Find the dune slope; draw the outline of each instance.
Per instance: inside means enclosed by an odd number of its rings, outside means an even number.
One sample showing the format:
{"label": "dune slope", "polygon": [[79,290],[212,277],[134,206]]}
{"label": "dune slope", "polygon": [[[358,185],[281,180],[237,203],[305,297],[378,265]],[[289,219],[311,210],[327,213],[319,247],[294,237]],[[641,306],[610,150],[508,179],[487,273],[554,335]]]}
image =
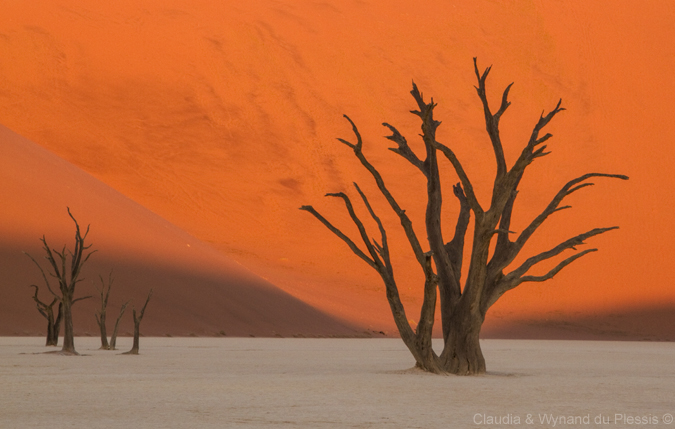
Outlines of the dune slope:
{"label": "dune slope", "polygon": [[[329,313],[384,332],[394,330],[382,285],[376,274],[309,215],[296,209],[310,203],[350,234],[356,234],[341,203],[323,198],[324,193],[343,191],[358,199],[351,185],[356,180],[367,193],[389,230],[396,273],[411,321],[418,319],[422,282],[399,225],[366,172],[336,137],[353,138],[345,113],[357,123],[365,140],[365,150],[423,236],[424,183],[417,171],[390,151],[381,122],[395,124],[419,152],[419,125],[408,111],[415,107],[409,93],[412,79],[437,103],[438,138],[456,151],[486,205],[494,175],[494,160],[476,93],[472,59],[476,55],[482,68],[494,64],[488,83],[491,103],[496,107],[502,90],[512,81],[511,104],[501,123],[507,161],[511,164],[526,142],[538,116],[562,98],[566,110],[549,126],[551,155],[534,163],[522,181],[512,228],[520,232],[566,181],[591,171],[630,175],[630,182],[601,180],[568,199],[574,209],[555,214],[529,243],[524,256],[544,251],[565,239],[596,227],[622,227],[587,243],[601,250],[580,259],[546,284],[526,285],[506,295],[491,312],[500,318],[545,317],[552,313],[585,314],[675,304],[675,273],[669,266],[675,251],[675,229],[671,228],[675,178],[670,172],[675,153],[668,142],[675,138],[675,124],[668,116],[675,92],[671,76],[675,61],[675,27],[675,5],[665,0],[646,3],[472,2],[437,1],[415,9],[404,0],[343,2],[250,0],[243,7],[231,2],[196,2],[185,0],[123,0],[110,4],[71,0],[47,2],[10,2],[1,6],[0,24],[0,122],[55,153],[302,300]],[[458,207],[446,192],[444,228],[451,234]],[[446,162],[442,183],[446,191],[458,180]]]}
{"label": "dune slope", "polygon": [[44,234],[51,247],[60,250],[65,243],[73,250],[74,224],[65,211],[68,206],[84,230],[89,223],[91,227],[87,241],[95,252],[85,267],[83,281],[78,287],[78,296],[95,295],[91,299],[75,304],[74,312],[76,335],[98,335],[93,313],[100,302],[96,288],[100,286],[99,274],[107,281],[112,269],[114,280],[108,311],[108,329],[110,334],[121,303],[133,300],[121,325],[121,334],[127,334],[132,330],[131,308],[140,308],[150,288],[155,290],[141,328],[145,335],[284,335],[354,335],[351,328],[292,297],[223,255],[69,163],[0,125],[0,151],[4,154],[0,161],[0,197],[4,208],[0,213],[0,234],[2,241],[0,252],[0,269],[4,279],[0,286],[3,298],[0,302],[0,335],[43,334],[47,324],[35,308],[29,284],[38,284],[42,301],[52,301],[37,268],[22,251],[30,253],[47,268],[39,238]]}

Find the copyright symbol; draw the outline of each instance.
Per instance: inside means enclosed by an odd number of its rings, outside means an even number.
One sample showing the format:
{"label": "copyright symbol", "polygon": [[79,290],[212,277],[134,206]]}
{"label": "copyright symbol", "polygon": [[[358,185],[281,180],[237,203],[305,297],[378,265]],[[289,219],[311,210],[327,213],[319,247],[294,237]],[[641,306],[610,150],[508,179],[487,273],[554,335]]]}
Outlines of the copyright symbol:
{"label": "copyright symbol", "polygon": [[672,424],[673,422],[673,415],[666,413],[663,417],[663,423],[668,424]]}

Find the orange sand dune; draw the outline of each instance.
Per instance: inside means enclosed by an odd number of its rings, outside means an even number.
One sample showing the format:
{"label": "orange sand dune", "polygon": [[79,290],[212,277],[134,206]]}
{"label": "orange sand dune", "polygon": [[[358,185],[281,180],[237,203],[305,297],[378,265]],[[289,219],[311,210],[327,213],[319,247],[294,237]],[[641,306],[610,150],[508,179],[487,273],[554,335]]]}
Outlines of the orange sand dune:
{"label": "orange sand dune", "polygon": [[[47,266],[39,239],[44,233],[50,246],[60,250],[65,243],[73,250],[74,224],[65,211],[68,204],[84,230],[91,223],[88,241],[97,251],[86,265],[77,296],[96,295],[101,273],[107,281],[108,273],[113,269],[114,280],[108,311],[108,328],[110,333],[122,302],[133,299],[132,306],[141,307],[150,288],[155,289],[141,328],[146,335],[284,335],[355,335],[353,329],[286,294],[223,255],[72,165],[0,125],[0,175],[2,183],[0,194],[4,209],[0,213],[0,235],[4,239],[0,248],[0,267],[4,280],[0,286],[3,298],[0,302],[0,335],[25,335],[45,332],[46,321],[37,313],[29,284],[39,285],[41,301],[51,302],[50,295],[37,268],[21,251],[26,251]],[[93,311],[101,302],[95,296],[74,306],[76,334],[97,334]],[[121,328],[123,333],[129,333],[133,326],[129,307]]]}
{"label": "orange sand dune", "polygon": [[[0,20],[0,122],[50,150],[311,305],[376,330],[394,329],[378,276],[298,206],[310,203],[350,233],[355,232],[339,203],[322,198],[324,192],[352,191],[351,182],[357,180],[371,197],[397,246],[394,257],[402,295],[415,321],[422,284],[397,223],[348,149],[335,141],[335,137],[351,138],[350,128],[341,116],[345,112],[355,120],[366,140],[366,152],[418,226],[422,221],[424,183],[415,170],[389,151],[382,122],[394,123],[413,143],[420,126],[407,111],[414,107],[409,91],[412,79],[438,103],[439,139],[456,149],[484,202],[494,176],[494,164],[475,91],[471,57],[477,56],[482,67],[494,64],[488,86],[494,106],[506,84],[515,81],[510,98],[513,104],[501,121],[507,159],[513,163],[542,109],[551,109],[561,96],[567,110],[550,125],[552,155],[535,162],[522,182],[512,229],[520,231],[567,180],[590,171],[628,174],[630,182],[597,180],[597,186],[575,194],[569,201],[575,208],[555,215],[525,249],[531,254],[593,227],[618,225],[622,228],[588,242],[602,251],[584,257],[546,284],[526,285],[506,296],[492,311],[499,318],[543,317],[552,312],[588,313],[675,303],[674,273],[669,264],[675,254],[673,148],[675,125],[669,114],[675,94],[672,72],[675,67],[675,5],[665,0],[641,4],[626,2],[435,2],[414,8],[405,0],[344,2],[251,0],[241,7],[231,2],[195,2],[184,0],[127,0],[108,4],[75,0],[4,3]],[[451,197],[446,199],[446,231],[451,232],[457,208]],[[443,181],[446,190],[457,180],[447,164]]]}

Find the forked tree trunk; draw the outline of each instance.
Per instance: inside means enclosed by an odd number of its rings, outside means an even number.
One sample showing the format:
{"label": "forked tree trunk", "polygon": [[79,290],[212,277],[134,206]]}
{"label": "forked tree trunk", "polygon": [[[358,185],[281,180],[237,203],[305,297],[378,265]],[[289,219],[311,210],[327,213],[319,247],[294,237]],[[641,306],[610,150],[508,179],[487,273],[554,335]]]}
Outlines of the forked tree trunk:
{"label": "forked tree trunk", "polygon": [[455,312],[450,318],[449,330],[445,333],[444,348],[440,356],[436,355],[431,346],[430,336],[420,337],[409,347],[416,361],[416,366],[428,372],[440,374],[471,375],[478,375],[486,373],[486,365],[479,339],[484,318],[479,313],[473,314],[466,310]]}

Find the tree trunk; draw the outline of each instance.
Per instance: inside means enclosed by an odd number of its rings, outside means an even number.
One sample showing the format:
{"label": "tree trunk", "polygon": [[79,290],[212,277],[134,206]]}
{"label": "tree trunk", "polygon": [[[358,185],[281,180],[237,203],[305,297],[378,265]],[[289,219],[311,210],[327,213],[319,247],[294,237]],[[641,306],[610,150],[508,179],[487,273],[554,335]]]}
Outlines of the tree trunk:
{"label": "tree trunk", "polygon": [[60,325],[62,316],[62,305],[63,304],[59,303],[58,312],[56,319],[54,317],[52,306],[49,306],[47,310],[47,316],[48,324],[47,331],[46,346],[57,346],[60,329]]}
{"label": "tree trunk", "polygon": [[97,323],[99,326],[101,341],[101,345],[100,350],[110,350],[110,346],[107,339],[106,322],[106,314],[104,308],[99,314],[95,314]]}
{"label": "tree trunk", "polygon": [[63,315],[63,304],[59,303],[58,311],[57,316],[52,326],[52,332],[47,334],[51,336],[53,344],[47,344],[53,346],[58,346],[58,340],[60,332],[60,328]]}
{"label": "tree trunk", "polygon": [[122,305],[113,330],[109,345],[109,350],[116,350],[116,342],[118,331],[119,324],[122,317],[129,303],[129,301],[128,301]]}
{"label": "tree trunk", "polygon": [[140,326],[140,320],[136,318],[136,312],[134,309],[133,313],[134,321],[134,329],[133,344],[132,349],[128,352],[125,354],[133,354],[138,355],[139,353],[139,348]]}
{"label": "tree trunk", "polygon": [[103,350],[110,350],[110,345],[108,344],[106,328],[105,323],[105,314],[102,314],[99,320],[99,324],[101,340],[101,345],[100,349]]}
{"label": "tree trunk", "polygon": [[447,372],[442,366],[442,362],[432,349],[431,342],[429,337],[428,341],[420,338],[417,342],[417,348],[413,355],[416,359],[415,367],[431,373],[440,374]]}
{"label": "tree trunk", "polygon": [[112,334],[108,349],[111,350],[116,350],[116,346],[117,332],[118,328],[117,324],[116,324]]}
{"label": "tree trunk", "polygon": [[444,371],[456,375],[473,375],[484,374],[486,370],[485,360],[480,346],[479,337],[480,332],[484,318],[478,314],[473,313],[461,306],[452,317],[452,318],[444,350],[440,358]]}
{"label": "tree trunk", "polygon": [[48,318],[47,336],[46,341],[46,346],[57,346],[58,344],[58,332],[55,332],[55,324],[53,320],[53,316],[52,318]]}
{"label": "tree trunk", "polygon": [[63,302],[64,335],[63,344],[61,352],[67,354],[77,355],[74,345],[74,332],[72,316],[71,305],[72,305],[70,297],[64,297]]}

